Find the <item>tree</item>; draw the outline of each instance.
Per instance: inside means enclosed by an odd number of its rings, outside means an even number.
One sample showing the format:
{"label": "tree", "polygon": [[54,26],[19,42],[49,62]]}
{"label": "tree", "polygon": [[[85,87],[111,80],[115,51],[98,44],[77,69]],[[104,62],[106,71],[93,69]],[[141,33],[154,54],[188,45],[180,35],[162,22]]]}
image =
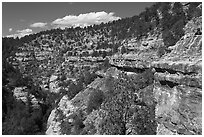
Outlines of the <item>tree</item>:
{"label": "tree", "polygon": [[103,92],[100,90],[94,90],[91,94],[88,101],[87,106],[87,112],[88,114],[92,112],[94,110],[98,109],[102,103],[105,97]]}
{"label": "tree", "polygon": [[102,56],[104,59],[107,55],[107,52],[105,51],[103,51]]}
{"label": "tree", "polygon": [[78,93],[76,85],[72,82],[69,86],[68,93],[67,94],[70,99],[71,99]]}
{"label": "tree", "polygon": [[174,44],[184,35],[184,31],[183,28],[185,27],[185,23],[183,19],[178,20],[172,27],[171,30],[172,30],[175,41]]}
{"label": "tree", "polygon": [[179,2],[175,2],[173,8],[172,9],[173,15],[174,13],[173,20],[175,23],[176,21],[181,19],[185,19],[185,13],[184,13],[182,4]]}
{"label": "tree", "polygon": [[189,7],[187,11],[187,19],[189,20],[196,16],[198,16],[202,15],[202,9],[200,10],[196,7],[202,3],[200,2],[190,2]]}
{"label": "tree", "polygon": [[102,67],[106,70],[110,67],[109,59],[106,57],[103,63]]}
{"label": "tree", "polygon": [[164,45],[168,47],[169,46],[171,46],[175,44],[176,42],[176,41],[171,31],[166,29],[166,31],[165,29],[162,33],[162,37],[164,42]]}
{"label": "tree", "polygon": [[92,54],[92,57],[98,57],[99,56],[98,51],[94,50]]}
{"label": "tree", "polygon": [[123,54],[127,52],[126,48],[123,46],[121,48],[121,54]]}
{"label": "tree", "polygon": [[171,28],[172,22],[169,21],[172,19],[172,15],[169,13],[170,7],[171,9],[170,3],[164,2],[166,3],[162,3],[160,7],[160,10],[162,14],[161,24],[161,28],[162,26],[163,30],[167,30]]}
{"label": "tree", "polygon": [[165,46],[160,46],[158,49],[157,53],[158,57],[162,57],[165,53]]}
{"label": "tree", "polygon": [[113,54],[118,52],[118,47],[119,47],[116,43],[115,45],[114,43],[113,47],[112,51],[113,49]]}
{"label": "tree", "polygon": [[84,81],[85,85],[87,85],[91,83],[93,80],[94,82],[94,79],[98,76],[94,73],[90,73],[89,71],[85,71],[84,74]]}

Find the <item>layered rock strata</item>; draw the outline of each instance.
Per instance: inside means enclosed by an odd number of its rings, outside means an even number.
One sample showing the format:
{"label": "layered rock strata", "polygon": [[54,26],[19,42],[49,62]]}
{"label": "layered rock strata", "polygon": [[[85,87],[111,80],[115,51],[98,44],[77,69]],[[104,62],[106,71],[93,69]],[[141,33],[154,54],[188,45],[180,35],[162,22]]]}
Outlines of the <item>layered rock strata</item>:
{"label": "layered rock strata", "polygon": [[[177,42],[175,46],[169,47],[171,53],[166,53],[161,57],[158,56],[154,46],[159,46],[157,45],[144,43],[140,45],[134,44],[143,48],[136,48],[136,52],[112,57],[110,61],[112,67],[105,72],[100,71],[96,72],[99,77],[86,87],[87,88],[79,93],[71,100],[66,96],[61,99],[58,105],[52,112],[48,121],[47,130],[46,134],[101,134],[105,135],[116,134],[121,134],[126,135],[137,134],[178,135],[195,135],[202,134],[202,53],[201,55],[202,47],[202,33],[196,33],[197,28],[201,29],[201,17],[192,19],[185,27],[185,35]],[[150,42],[158,39],[151,38]],[[159,44],[163,44],[161,40]]]}

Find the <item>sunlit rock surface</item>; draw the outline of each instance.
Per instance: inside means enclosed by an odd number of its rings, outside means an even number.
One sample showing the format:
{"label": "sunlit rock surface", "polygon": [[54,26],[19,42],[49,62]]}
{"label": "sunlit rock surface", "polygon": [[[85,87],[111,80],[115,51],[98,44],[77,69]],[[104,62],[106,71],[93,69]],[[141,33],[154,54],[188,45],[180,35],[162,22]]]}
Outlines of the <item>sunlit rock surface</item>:
{"label": "sunlit rock surface", "polygon": [[34,95],[30,94],[29,93],[29,89],[26,87],[16,87],[13,91],[13,95],[16,99],[16,100],[24,102],[27,106],[30,101],[32,107],[35,108],[39,109],[40,107],[39,103],[41,102],[40,100],[36,99]]}
{"label": "sunlit rock surface", "polygon": [[202,93],[201,89],[184,86],[177,86],[173,88],[158,86],[160,85],[156,85],[154,88],[154,95],[156,99],[157,103],[155,111],[156,118],[159,126],[157,128],[157,134],[162,135],[170,133],[173,134],[183,134],[187,135],[200,134],[202,133]]}
{"label": "sunlit rock surface", "polygon": [[[115,134],[156,134],[156,126],[154,110],[156,105],[154,100],[153,93],[153,89],[152,80],[150,75],[151,71],[140,74],[131,75],[131,77],[120,71],[116,69],[112,68],[106,71],[108,75],[103,78],[98,78],[88,86],[88,88],[78,94],[72,99],[68,101],[68,97],[64,96],[59,103],[57,108],[52,112],[48,121],[48,125],[47,134],[102,134],[106,135]],[[130,80],[129,83],[135,84],[135,87],[128,87],[124,86],[129,82],[126,80]],[[143,75],[149,75],[150,77],[143,79]],[[61,121],[61,125],[57,124]],[[54,116],[56,119],[52,120]]]}
{"label": "sunlit rock surface", "polygon": [[[194,17],[189,21],[191,15],[188,9],[190,4],[187,2],[182,4],[186,19],[180,21],[166,29],[164,23],[172,23],[161,19],[165,17],[160,9],[155,9],[155,12],[146,12],[140,19],[144,24],[135,23],[137,16],[119,21],[108,24],[93,25],[93,27],[81,28],[67,28],[63,30],[57,29],[41,33],[18,46],[14,56],[10,58],[6,58],[14,67],[18,69],[23,78],[28,78],[17,86],[14,77],[8,78],[9,84],[3,87],[4,91],[10,84],[11,94],[15,101],[22,103],[26,108],[23,112],[21,108],[17,109],[20,113],[12,113],[20,117],[13,118],[4,114],[4,119],[8,119],[10,122],[4,130],[10,129],[8,133],[15,133],[16,126],[23,131],[27,125],[31,126],[28,133],[35,133],[33,125],[40,128],[38,130],[48,135],[198,135],[202,134],[202,24],[202,17]],[[180,16],[174,8],[175,3],[169,3],[170,8],[168,12],[172,18]],[[177,35],[176,28],[184,30],[184,36],[182,31]],[[10,103],[5,91],[4,101]],[[184,28],[182,24],[184,20],[188,22]],[[174,38],[165,38],[165,35],[171,36],[171,32]],[[36,108],[41,108],[42,111],[35,113]],[[202,4],[196,8],[202,10]],[[29,116],[33,116],[30,122],[29,121]],[[117,29],[124,25],[124,29]],[[7,83],[7,79],[4,79],[3,83]],[[196,14],[200,15],[198,10]],[[11,76],[16,74],[10,73]],[[18,115],[22,112],[22,116]]]}
{"label": "sunlit rock surface", "polygon": [[[132,52],[131,53],[112,57],[110,61],[111,65],[120,69],[127,72],[128,75],[140,72],[137,70],[144,70],[148,68],[153,68],[154,72],[154,85],[153,92],[154,94],[151,99],[156,99],[155,118],[157,126],[156,134],[161,135],[175,135],[182,134],[187,135],[202,134],[202,35],[202,31],[198,33],[198,29],[202,30],[202,17],[197,17],[188,22],[185,27],[185,35],[173,46],[169,47],[171,52],[165,54],[160,58],[158,58],[156,52],[149,53],[142,48],[136,50],[136,53]],[[144,46],[148,49],[148,41],[142,42],[140,47],[144,47]],[[134,44],[130,43],[133,45],[132,49],[136,48]],[[152,37],[151,40],[155,40]]]}

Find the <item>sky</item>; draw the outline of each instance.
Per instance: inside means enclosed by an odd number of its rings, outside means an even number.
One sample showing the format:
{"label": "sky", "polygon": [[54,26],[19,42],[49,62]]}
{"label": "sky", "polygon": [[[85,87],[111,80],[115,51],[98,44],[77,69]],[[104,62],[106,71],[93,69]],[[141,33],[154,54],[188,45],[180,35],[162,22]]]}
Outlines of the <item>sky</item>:
{"label": "sky", "polygon": [[102,22],[107,22],[127,17],[131,17],[140,13],[145,10],[146,7],[150,7],[154,2],[2,2],[2,36],[10,36],[19,37],[44,30],[55,28],[75,27],[79,26],[82,27],[95,24],[99,24]]}

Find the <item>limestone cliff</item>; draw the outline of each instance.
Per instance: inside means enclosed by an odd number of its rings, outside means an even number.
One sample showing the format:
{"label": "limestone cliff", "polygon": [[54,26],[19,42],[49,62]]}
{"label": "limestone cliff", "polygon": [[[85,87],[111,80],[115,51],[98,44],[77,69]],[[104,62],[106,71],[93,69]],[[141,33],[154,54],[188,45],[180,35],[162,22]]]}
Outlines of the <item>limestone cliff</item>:
{"label": "limestone cliff", "polygon": [[[47,130],[46,134],[104,134],[108,135],[113,134],[124,134],[129,135],[134,134],[152,134],[163,135],[167,134],[178,135],[178,134],[187,135],[202,134],[202,63],[202,56],[201,52],[202,42],[202,35],[196,33],[199,27],[201,31],[201,16],[188,22],[185,28],[185,35],[174,45],[176,46],[169,47],[170,52],[166,52],[162,57],[158,57],[157,50],[150,50],[157,44],[158,40],[152,39],[150,40],[156,44],[143,45],[134,44],[141,47],[133,52],[118,56],[113,56],[110,61],[112,67],[105,72],[101,71],[97,72],[99,77],[89,85],[83,91],[76,95],[73,99],[69,100],[67,96],[63,97],[56,108],[52,112],[49,118]],[[162,44],[161,40],[158,41]]]}
{"label": "limestone cliff", "polygon": [[2,80],[3,134],[37,134],[60,135],[64,134],[69,135],[198,135],[202,134],[202,3],[194,2],[187,2],[181,3],[179,2],[159,3],[154,4],[138,15],[128,18],[123,18],[116,21],[80,28],[81,27],[48,30],[26,36],[19,39],[8,38],[4,38],[2,43],[3,51],[2,61],[3,63]]}

